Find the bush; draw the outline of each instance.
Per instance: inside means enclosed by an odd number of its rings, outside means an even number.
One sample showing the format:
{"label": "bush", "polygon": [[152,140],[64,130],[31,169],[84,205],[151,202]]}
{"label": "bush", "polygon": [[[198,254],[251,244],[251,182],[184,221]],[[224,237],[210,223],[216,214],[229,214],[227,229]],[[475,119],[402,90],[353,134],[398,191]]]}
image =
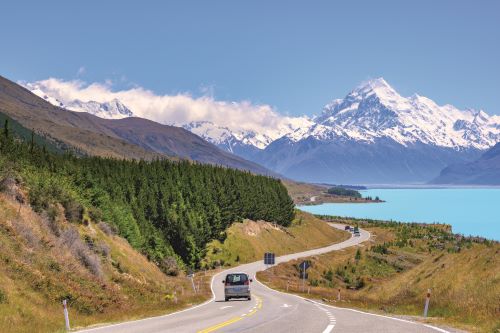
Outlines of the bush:
{"label": "bush", "polygon": [[8,303],[7,302],[7,296],[5,292],[1,289],[0,290],[0,304]]}
{"label": "bush", "polygon": [[73,200],[68,200],[63,203],[63,205],[65,209],[65,216],[66,218],[69,222],[78,223],[82,221],[84,216],[84,207],[80,204],[77,202]]}
{"label": "bush", "polygon": [[117,231],[114,227],[109,225],[108,223],[104,222],[100,222],[98,225],[98,226],[107,236],[111,236],[115,235]]}
{"label": "bush", "polygon": [[82,241],[78,232],[75,228],[69,228],[61,234],[60,238],[62,243],[69,248],[77,260],[85,267],[94,275],[99,277],[102,276],[101,264],[99,258],[89,251],[89,250]]}
{"label": "bush", "polygon": [[178,275],[180,270],[177,261],[174,257],[170,256],[166,256],[161,262],[159,266],[162,271],[166,274],[172,276],[176,276]]}

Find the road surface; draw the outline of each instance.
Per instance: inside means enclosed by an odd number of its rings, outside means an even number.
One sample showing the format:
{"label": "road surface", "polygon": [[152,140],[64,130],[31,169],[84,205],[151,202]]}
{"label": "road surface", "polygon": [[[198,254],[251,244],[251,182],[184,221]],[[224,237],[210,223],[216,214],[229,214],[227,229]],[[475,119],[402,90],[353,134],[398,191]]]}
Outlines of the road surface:
{"label": "road surface", "polygon": [[[379,332],[383,333],[420,332],[424,333],[447,332],[447,331],[424,324],[343,308],[338,308],[312,301],[293,295],[279,292],[271,289],[257,281],[255,277],[256,272],[267,269],[262,261],[239,266],[219,273],[212,278],[212,285],[213,299],[200,305],[173,314],[89,329],[79,332],[106,333],[155,333],[174,332],[178,333],[191,332],[207,333],[212,332],[306,332],[317,333],[344,332]],[[239,300],[224,301],[224,290],[222,281],[228,272],[245,272],[255,279],[251,287],[253,297],[251,301]],[[304,252],[276,257],[276,263],[286,262],[295,259],[317,255],[357,245],[369,239],[371,234],[364,230],[360,230],[360,236],[351,238],[343,242],[329,246]],[[333,227],[344,229],[343,225],[332,225]]]}

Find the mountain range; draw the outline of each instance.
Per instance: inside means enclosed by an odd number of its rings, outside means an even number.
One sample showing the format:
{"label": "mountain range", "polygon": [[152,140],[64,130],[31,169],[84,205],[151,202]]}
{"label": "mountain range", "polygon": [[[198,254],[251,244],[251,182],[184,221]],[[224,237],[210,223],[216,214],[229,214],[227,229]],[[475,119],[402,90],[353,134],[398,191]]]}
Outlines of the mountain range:
{"label": "mountain range", "polygon": [[[409,97],[403,97],[381,77],[362,83],[341,99],[335,99],[327,103],[320,114],[312,117],[285,117],[277,126],[264,129],[243,129],[201,120],[178,125],[220,148],[291,178],[304,181],[355,184],[424,183],[438,176],[441,170],[451,165],[462,164],[476,160],[485,151],[500,141],[500,116],[490,116],[483,111],[470,109],[461,110],[451,105],[439,105],[430,99],[416,94]],[[27,88],[50,103],[79,111],[87,112],[106,118],[122,118],[135,113],[118,100],[96,102],[75,100],[60,101],[46,93],[43,86],[28,83]]]}
{"label": "mountain range", "polygon": [[451,184],[474,185],[500,185],[500,143],[497,143],[496,145],[487,151],[478,159],[468,163],[451,165],[442,170],[439,176],[431,182],[435,184]]}
{"label": "mountain range", "polygon": [[[70,146],[77,154],[133,159],[145,159],[149,160],[158,158],[185,159],[244,170],[259,174],[276,175],[275,173],[255,163],[220,149],[183,128],[160,124],[146,119],[135,117],[121,117],[132,112],[117,100],[106,103],[72,101],[71,103],[63,103],[43,94],[39,91],[31,92],[23,87],[7,79],[0,76],[0,111],[18,122],[27,129],[31,129],[59,145]],[[64,108],[67,104],[76,107],[83,107],[85,112],[70,111]],[[106,115],[108,119],[101,118],[91,113]],[[42,99],[33,93],[42,94]]]}

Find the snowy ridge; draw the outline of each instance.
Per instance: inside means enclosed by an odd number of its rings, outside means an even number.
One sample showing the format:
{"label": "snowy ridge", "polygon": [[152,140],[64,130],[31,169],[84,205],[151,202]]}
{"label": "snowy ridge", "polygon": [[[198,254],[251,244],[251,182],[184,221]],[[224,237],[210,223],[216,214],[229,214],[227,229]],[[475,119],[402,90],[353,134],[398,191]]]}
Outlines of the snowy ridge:
{"label": "snowy ridge", "polygon": [[[281,116],[277,122],[261,128],[251,128],[246,124],[229,125],[207,121],[196,121],[185,123],[175,123],[214,144],[231,152],[237,146],[244,146],[262,150],[277,139],[284,138],[292,142],[297,142],[311,137],[321,141],[350,140],[371,143],[383,138],[391,139],[404,146],[419,143],[458,150],[470,148],[485,150],[500,141],[500,116],[490,116],[483,111],[470,109],[461,110],[451,105],[438,105],[430,99],[416,94],[409,97],[403,97],[382,78],[365,81],[342,99],[334,99],[324,107],[322,113],[313,117],[291,117]],[[52,104],[72,110],[87,112],[103,118],[121,118],[133,116],[133,112],[117,99],[104,102],[74,100],[62,101],[45,93],[42,86],[27,83],[25,87]]]}
{"label": "snowy ridge", "polygon": [[48,102],[56,106],[70,110],[80,112],[86,112],[105,119],[119,119],[134,116],[133,112],[119,100],[115,99],[105,102],[99,102],[90,100],[88,101],[82,101],[78,99],[64,102],[54,97],[47,94],[43,89],[43,87],[37,84],[28,83],[23,86],[36,95],[44,99]]}
{"label": "snowy ridge", "polygon": [[[312,131],[305,133],[301,139],[307,136],[312,136],[320,140],[326,137],[332,138],[336,136],[361,141],[372,142],[379,138],[390,138],[404,146],[417,142],[456,149],[467,148],[487,149],[500,140],[500,117],[496,116],[489,117],[483,110],[478,111],[470,109],[460,110],[451,105],[440,106],[430,99],[416,94],[410,97],[401,97],[382,77],[364,83],[352,91],[342,100],[336,99],[324,107],[322,114],[314,119],[316,123],[325,126],[320,129],[316,128]],[[297,141],[296,137],[290,137],[292,141]]]}

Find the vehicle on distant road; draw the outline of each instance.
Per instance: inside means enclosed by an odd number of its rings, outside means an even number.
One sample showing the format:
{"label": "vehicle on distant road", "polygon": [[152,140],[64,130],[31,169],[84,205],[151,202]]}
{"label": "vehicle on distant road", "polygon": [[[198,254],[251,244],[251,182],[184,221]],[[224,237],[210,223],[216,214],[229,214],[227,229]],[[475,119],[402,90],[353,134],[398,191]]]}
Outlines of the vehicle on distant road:
{"label": "vehicle on distant road", "polygon": [[347,225],[348,226],[345,226],[344,230],[349,231],[351,230],[351,226]]}
{"label": "vehicle on distant road", "polygon": [[225,301],[229,301],[232,298],[245,298],[251,300],[250,284],[252,281],[246,273],[231,273],[227,274],[225,280],[221,281],[225,284],[224,292],[225,290]]}

